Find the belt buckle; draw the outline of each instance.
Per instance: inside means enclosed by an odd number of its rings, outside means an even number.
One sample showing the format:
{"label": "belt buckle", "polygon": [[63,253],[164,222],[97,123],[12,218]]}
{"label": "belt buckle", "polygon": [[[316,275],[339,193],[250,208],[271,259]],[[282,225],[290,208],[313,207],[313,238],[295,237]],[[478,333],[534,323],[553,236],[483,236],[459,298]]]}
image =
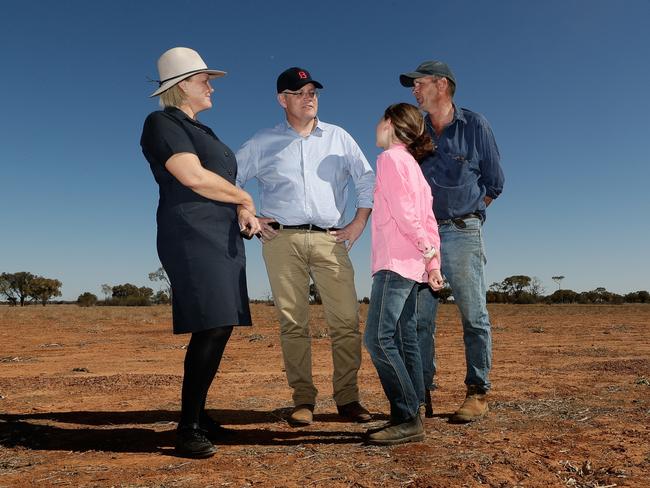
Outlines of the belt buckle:
{"label": "belt buckle", "polygon": [[467,227],[467,225],[465,221],[461,218],[453,218],[455,219],[451,219],[452,223],[458,227],[458,228],[463,229]]}

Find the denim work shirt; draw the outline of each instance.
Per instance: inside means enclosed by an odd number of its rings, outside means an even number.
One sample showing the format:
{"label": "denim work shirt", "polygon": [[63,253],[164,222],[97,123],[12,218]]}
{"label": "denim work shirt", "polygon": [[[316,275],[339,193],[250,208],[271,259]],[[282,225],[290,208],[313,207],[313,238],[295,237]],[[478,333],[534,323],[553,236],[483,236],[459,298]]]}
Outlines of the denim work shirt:
{"label": "denim work shirt", "polygon": [[254,178],[258,179],[260,199],[259,211],[262,216],[272,218],[284,225],[313,224],[324,228],[343,227],[349,179],[355,184],[357,208],[372,208],[375,179],[374,172],[354,139],[342,128],[318,120],[315,129],[307,136],[302,138],[286,121],[273,128],[261,130],[245,143],[236,154],[238,166],[237,185],[243,187],[248,180]]}
{"label": "denim work shirt", "polygon": [[486,119],[482,115],[454,105],[454,119],[438,137],[435,133],[428,114],[425,119],[427,129],[433,139],[435,147],[434,152],[421,162],[421,169],[430,186],[434,200],[433,206],[434,214],[437,220],[444,220],[456,218],[473,213],[479,214],[484,222],[486,217],[484,197],[497,198],[502,192],[504,177],[500,164],[500,155],[491,129]]}

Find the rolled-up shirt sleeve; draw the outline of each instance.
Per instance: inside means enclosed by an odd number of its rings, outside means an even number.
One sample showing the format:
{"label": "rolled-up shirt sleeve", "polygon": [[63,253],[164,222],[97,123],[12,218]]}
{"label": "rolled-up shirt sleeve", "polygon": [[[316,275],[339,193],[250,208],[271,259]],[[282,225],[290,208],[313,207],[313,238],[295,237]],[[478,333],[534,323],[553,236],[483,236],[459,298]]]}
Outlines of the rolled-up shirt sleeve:
{"label": "rolled-up shirt sleeve", "polygon": [[375,184],[375,174],[365,156],[354,139],[346,133],[347,137],[347,156],[349,167],[349,171],[355,187],[357,198],[356,204],[357,208],[372,208],[373,204],[373,196]]}
{"label": "rolled-up shirt sleeve", "polygon": [[479,119],[479,124],[477,128],[476,141],[477,139],[481,158],[479,164],[481,172],[480,183],[486,188],[486,196],[495,199],[502,193],[505,178],[500,163],[500,155],[493,133],[489,124],[485,118],[481,116]]}
{"label": "rolled-up shirt sleeve", "polygon": [[255,144],[252,138],[243,144],[236,154],[237,168],[237,172],[236,185],[241,188],[243,188],[247,181],[253,178],[257,175],[257,171],[259,159]]}

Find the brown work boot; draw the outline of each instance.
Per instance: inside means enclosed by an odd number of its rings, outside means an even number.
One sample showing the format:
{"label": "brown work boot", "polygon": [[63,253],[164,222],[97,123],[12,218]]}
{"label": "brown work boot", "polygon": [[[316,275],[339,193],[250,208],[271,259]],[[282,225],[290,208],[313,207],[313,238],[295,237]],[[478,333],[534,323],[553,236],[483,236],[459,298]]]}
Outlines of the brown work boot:
{"label": "brown work boot", "polygon": [[467,388],[466,398],[461,406],[453,415],[450,420],[453,423],[466,423],[478,420],[486,416],[488,411],[487,393],[476,385],[469,385]]}
{"label": "brown work boot", "polygon": [[338,405],[337,408],[339,415],[348,419],[354,422],[361,423],[369,422],[372,418],[368,410],[363,407],[358,401],[354,401],[343,405]]}
{"label": "brown work boot", "polygon": [[391,424],[379,430],[372,429],[368,431],[367,440],[367,444],[380,445],[392,445],[411,442],[421,441],[425,439],[425,434],[421,416],[418,413],[411,421],[398,424]]}
{"label": "brown work boot", "polygon": [[301,404],[294,407],[289,417],[288,421],[291,426],[303,426],[310,425],[313,420],[313,416],[314,404]]}

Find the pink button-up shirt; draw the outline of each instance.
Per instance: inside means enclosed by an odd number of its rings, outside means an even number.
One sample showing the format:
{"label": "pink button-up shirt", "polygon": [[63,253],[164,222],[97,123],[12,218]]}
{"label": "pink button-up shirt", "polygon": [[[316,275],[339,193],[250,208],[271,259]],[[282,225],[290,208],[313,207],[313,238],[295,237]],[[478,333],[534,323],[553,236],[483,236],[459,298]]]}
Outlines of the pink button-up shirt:
{"label": "pink button-up shirt", "polygon": [[[439,268],[440,241],[437,224],[432,209],[433,199],[430,188],[417,163],[403,144],[395,144],[378,156],[372,220],[372,248],[371,269],[373,274],[381,270],[390,270],[406,278],[419,282],[427,282],[427,271]],[[436,256],[425,265],[424,251],[432,247],[436,248]]]}

